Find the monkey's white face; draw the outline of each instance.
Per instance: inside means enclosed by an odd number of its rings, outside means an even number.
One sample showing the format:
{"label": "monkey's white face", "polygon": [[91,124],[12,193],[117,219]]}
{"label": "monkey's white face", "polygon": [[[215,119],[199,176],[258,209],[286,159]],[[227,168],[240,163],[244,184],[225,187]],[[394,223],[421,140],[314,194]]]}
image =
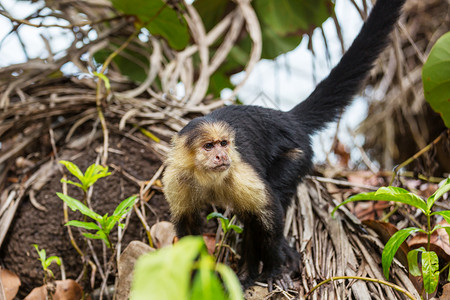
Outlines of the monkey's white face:
{"label": "monkey's white face", "polygon": [[219,172],[223,172],[229,169],[231,163],[231,159],[229,154],[230,150],[230,145],[229,141],[225,140],[218,140],[207,142],[202,145],[200,149],[197,149],[196,162],[196,166],[207,171]]}

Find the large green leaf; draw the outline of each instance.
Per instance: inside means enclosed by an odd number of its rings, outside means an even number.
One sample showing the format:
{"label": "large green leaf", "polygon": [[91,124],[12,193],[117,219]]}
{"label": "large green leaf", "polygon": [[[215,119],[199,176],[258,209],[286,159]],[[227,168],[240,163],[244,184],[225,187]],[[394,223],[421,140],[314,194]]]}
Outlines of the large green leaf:
{"label": "large green leaf", "polygon": [[422,254],[422,269],[424,284],[424,288],[427,293],[433,293],[438,285],[439,279],[439,261],[438,257],[436,253],[432,251],[424,251]]}
{"label": "large green leaf", "polygon": [[183,238],[171,248],[164,248],[157,251],[140,257],[137,262],[135,268],[130,300],[163,299],[173,300],[184,299],[227,299],[234,300],[243,299],[239,283],[234,273],[225,265],[217,265],[218,271],[222,275],[222,279],[228,292],[228,298],[226,298],[221,283],[214,271],[214,261],[212,257],[208,255],[202,238],[198,237],[189,236]]}
{"label": "large green leaf", "polygon": [[180,240],[177,244],[170,248],[164,248],[154,253],[150,253],[139,258],[135,266],[134,277],[131,293],[131,299],[136,300],[144,300],[149,299],[149,294],[154,299],[188,299],[189,290],[191,279],[191,273],[195,262],[195,258],[199,255],[203,248],[204,244],[201,238],[189,236]]}
{"label": "large green leaf", "polygon": [[213,0],[215,1],[207,0],[196,0],[193,4],[197,11],[201,17],[205,27],[205,31],[209,31],[222,20],[225,16],[229,9],[227,9],[230,5],[234,6],[235,4],[228,0]]}
{"label": "large green leaf", "polygon": [[413,233],[424,230],[413,227],[405,228],[396,232],[389,240],[386,244],[383,250],[382,255],[382,265],[384,276],[389,280],[389,272],[392,261],[397,251],[401,244],[405,241],[407,237]]}
{"label": "large green leaf", "polygon": [[422,78],[425,97],[433,109],[441,115],[447,128],[450,128],[450,32],[446,32],[436,43],[433,47],[426,62],[425,63],[422,70]]}
{"label": "large green leaf", "polygon": [[389,186],[390,187],[383,187],[379,188],[376,192],[363,193],[355,195],[349,198],[345,201],[341,203],[333,210],[332,215],[334,215],[335,211],[341,206],[346,204],[350,202],[359,201],[366,201],[370,200],[375,201],[392,201],[407,204],[415,207],[421,210],[427,215],[427,205],[425,201],[420,197],[401,188]]}
{"label": "large green leaf", "polygon": [[319,26],[330,16],[330,9],[333,5],[331,1],[327,0],[309,1],[311,0],[255,0],[253,3],[259,19],[262,25],[269,26],[277,35],[284,36],[302,31],[307,31],[311,28]]}
{"label": "large green leaf", "polygon": [[183,16],[161,0],[111,0],[115,8],[128,15],[133,15],[139,18],[152,35],[160,36],[167,40],[171,47],[177,50],[181,50],[187,45],[190,38],[186,22]]}

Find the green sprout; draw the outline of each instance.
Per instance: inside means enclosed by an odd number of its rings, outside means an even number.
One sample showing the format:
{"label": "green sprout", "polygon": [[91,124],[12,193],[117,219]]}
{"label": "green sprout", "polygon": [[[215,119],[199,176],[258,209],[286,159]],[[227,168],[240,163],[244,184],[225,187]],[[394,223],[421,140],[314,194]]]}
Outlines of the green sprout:
{"label": "green sprout", "polygon": [[50,275],[52,279],[54,276],[53,272],[49,269],[49,267],[53,261],[54,262],[58,264],[57,265],[61,266],[61,259],[57,256],[51,256],[47,258],[46,255],[46,250],[44,249],[39,250],[39,246],[37,244],[33,244],[37,252],[39,257],[38,259],[41,263],[45,275],[44,279],[44,283],[48,282],[47,281],[47,276]]}
{"label": "green sprout", "polygon": [[61,179],[61,182],[71,184],[79,187],[86,193],[88,188],[92,185],[99,179],[110,175],[111,174],[108,170],[108,168],[97,164],[93,164],[87,168],[85,173],[83,174],[77,165],[69,161],[60,160],[62,161],[58,161],[65,166],[69,172],[77,178],[80,182],[80,183],[69,180]]}

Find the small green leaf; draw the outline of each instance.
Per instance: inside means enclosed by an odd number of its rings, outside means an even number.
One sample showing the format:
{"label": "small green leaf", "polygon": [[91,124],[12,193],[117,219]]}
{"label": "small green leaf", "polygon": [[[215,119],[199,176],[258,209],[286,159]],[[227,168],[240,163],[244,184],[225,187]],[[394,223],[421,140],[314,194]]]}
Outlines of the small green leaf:
{"label": "small green leaf", "polygon": [[77,211],[78,210],[84,215],[88,216],[97,221],[100,221],[102,217],[96,213],[91,210],[85,205],[78,200],[71,197],[67,195],[57,192],[57,196],[65,202],[73,211]]}
{"label": "small green leaf", "polygon": [[51,264],[53,262],[58,263],[56,264],[61,265],[61,259],[57,256],[52,256],[48,258],[45,261],[46,268],[44,269],[47,269]]}
{"label": "small green leaf", "polygon": [[444,211],[437,211],[430,214],[433,215],[439,215],[443,217],[446,221],[446,222],[450,224],[450,211],[448,210]]}
{"label": "small green leaf", "polygon": [[420,247],[420,248],[409,251],[407,255],[408,265],[409,271],[411,275],[416,276],[421,276],[422,274],[420,269],[418,265],[418,253],[421,252],[425,251],[425,249],[424,247]]}
{"label": "small green leaf", "polygon": [[392,261],[397,251],[400,246],[406,239],[410,235],[416,232],[420,231],[424,232],[420,228],[410,227],[409,228],[405,228],[396,232],[388,241],[385,246],[382,253],[382,264],[384,276],[389,280],[389,272]]}
{"label": "small green leaf", "polygon": [[46,253],[45,249],[39,250],[38,246],[37,244],[33,244],[33,245],[35,248],[38,254],[39,258],[39,260],[43,263],[45,261],[46,257]]}
{"label": "small green leaf", "polygon": [[231,229],[235,231],[235,232],[239,234],[243,232],[243,229],[239,226],[235,225],[231,225],[230,228]]}
{"label": "small green leaf", "polygon": [[450,227],[444,227],[445,231],[446,231],[448,236],[449,236],[449,241],[447,241],[450,245]]}
{"label": "small green leaf", "polygon": [[77,186],[78,187],[84,190],[84,186],[82,184],[75,182],[74,182],[70,180],[61,179],[60,182],[62,183],[66,183]]}
{"label": "small green leaf", "polygon": [[118,205],[113,213],[113,216],[118,216],[122,217],[128,213],[132,208],[138,197],[136,196],[138,195],[133,195],[124,200]]}
{"label": "small green leaf", "polygon": [[78,166],[71,162],[70,161],[60,160],[59,163],[63,164],[68,170],[71,174],[78,178],[80,181],[81,182],[84,176],[80,169],[79,170]]}
{"label": "small green leaf", "polygon": [[427,205],[424,200],[420,198],[420,197],[401,188],[389,186],[390,187],[383,187],[379,188],[376,192],[363,193],[355,195],[349,198],[345,201],[341,203],[333,210],[332,215],[333,216],[337,209],[341,206],[346,204],[350,202],[359,201],[366,201],[370,200],[375,201],[390,201],[402,203],[410,205],[415,207],[421,210],[427,215]]}
{"label": "small green leaf", "polygon": [[207,219],[208,221],[212,219],[213,218],[219,218],[226,219],[226,217],[224,217],[222,213],[217,212],[213,212],[209,214],[208,213]]}
{"label": "small green leaf", "polygon": [[424,288],[427,293],[432,293],[435,291],[439,281],[439,262],[438,257],[436,253],[432,251],[424,251],[422,254],[422,269],[424,284]]}
{"label": "small green leaf", "polygon": [[447,179],[444,184],[435,191],[435,193],[427,199],[427,205],[429,208],[430,209],[436,200],[437,200],[450,190],[450,178],[447,178]]}
{"label": "small green leaf", "polygon": [[109,91],[111,88],[110,82],[108,77],[102,73],[94,72],[93,71],[93,75],[97,76],[99,78],[104,82],[106,90]]}
{"label": "small green leaf", "polygon": [[90,230],[101,230],[101,229],[96,223],[92,222],[86,222],[74,220],[70,220],[64,225],[69,226],[73,226],[82,228]]}

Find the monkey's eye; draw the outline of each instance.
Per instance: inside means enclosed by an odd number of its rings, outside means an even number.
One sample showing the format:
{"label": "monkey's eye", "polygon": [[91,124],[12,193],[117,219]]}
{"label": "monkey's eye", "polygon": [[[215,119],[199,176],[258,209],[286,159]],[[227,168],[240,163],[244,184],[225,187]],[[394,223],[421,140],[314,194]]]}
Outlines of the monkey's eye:
{"label": "monkey's eye", "polygon": [[214,144],[212,143],[207,143],[202,147],[206,150],[210,150],[214,148]]}
{"label": "monkey's eye", "polygon": [[224,140],[220,142],[220,144],[223,148],[224,147],[228,145],[228,141]]}

